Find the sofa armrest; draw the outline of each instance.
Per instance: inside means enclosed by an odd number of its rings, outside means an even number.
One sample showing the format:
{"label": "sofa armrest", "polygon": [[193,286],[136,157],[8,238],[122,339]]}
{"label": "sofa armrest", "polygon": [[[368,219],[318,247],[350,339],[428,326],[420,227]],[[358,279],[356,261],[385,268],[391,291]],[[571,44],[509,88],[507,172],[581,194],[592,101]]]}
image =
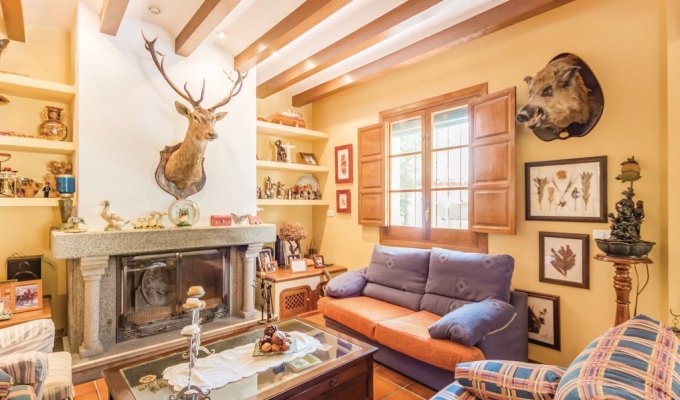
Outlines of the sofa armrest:
{"label": "sofa armrest", "polygon": [[527,294],[523,292],[511,291],[511,296],[510,303],[515,309],[516,315],[513,321],[505,328],[486,335],[477,345],[483,353],[487,359],[493,359],[510,360],[526,362],[528,357],[528,315]]}
{"label": "sofa armrest", "polygon": [[352,297],[361,295],[367,282],[366,275],[367,268],[361,268],[363,269],[354,270],[344,273],[330,280],[325,287],[325,295],[336,298],[341,298]]}
{"label": "sofa armrest", "polygon": [[46,353],[52,352],[55,339],[55,327],[52,319],[39,319],[8,327],[0,330],[0,358],[22,352],[34,351]]}
{"label": "sofa armrest", "polygon": [[565,372],[563,368],[551,365],[533,364],[523,362],[492,360],[479,361],[457,364],[455,371],[456,382],[472,395],[482,398],[505,398],[505,395],[512,393],[522,393],[521,398],[544,399],[552,399],[554,396],[561,379]]}
{"label": "sofa armrest", "polygon": [[8,374],[13,377],[15,385],[30,385],[34,388],[38,398],[41,398],[43,383],[47,378],[49,370],[48,354],[40,352],[31,351],[27,352],[18,353],[0,358],[0,369],[4,371]]}
{"label": "sofa armrest", "polygon": [[479,400],[479,398],[475,396],[468,391],[463,387],[456,381],[447,386],[432,397],[430,400]]}

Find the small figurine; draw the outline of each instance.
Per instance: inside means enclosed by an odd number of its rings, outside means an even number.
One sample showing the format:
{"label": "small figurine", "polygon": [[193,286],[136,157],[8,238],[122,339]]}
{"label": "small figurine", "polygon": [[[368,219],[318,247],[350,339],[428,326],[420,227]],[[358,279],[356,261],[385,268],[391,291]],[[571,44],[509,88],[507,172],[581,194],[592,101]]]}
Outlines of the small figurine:
{"label": "small figurine", "polygon": [[263,198],[266,199],[273,199],[275,196],[274,197],[273,184],[271,179],[272,178],[268,176],[265,180],[264,194]]}
{"label": "small figurine", "polygon": [[276,161],[281,162],[286,162],[287,160],[287,153],[282,144],[282,140],[278,140],[274,142],[274,144],[276,148]]}
{"label": "small figurine", "polygon": [[49,198],[50,196],[51,189],[50,184],[49,182],[45,182],[45,184],[43,188],[42,187],[43,197],[45,198]]}
{"label": "small figurine", "polygon": [[102,209],[101,216],[107,223],[107,226],[105,227],[105,231],[118,231],[122,229],[126,225],[131,221],[127,220],[127,221],[116,213],[111,213],[109,209],[110,207],[110,203],[108,200],[104,200],[101,204],[104,208]]}
{"label": "small figurine", "polygon": [[189,221],[189,210],[186,208],[180,208],[178,211],[177,224],[175,224],[179,227],[187,226],[191,226],[191,224]]}
{"label": "small figurine", "polygon": [[67,222],[63,224],[63,231],[69,233],[75,233],[86,232],[88,229],[83,217],[78,217],[72,216],[68,218]]}

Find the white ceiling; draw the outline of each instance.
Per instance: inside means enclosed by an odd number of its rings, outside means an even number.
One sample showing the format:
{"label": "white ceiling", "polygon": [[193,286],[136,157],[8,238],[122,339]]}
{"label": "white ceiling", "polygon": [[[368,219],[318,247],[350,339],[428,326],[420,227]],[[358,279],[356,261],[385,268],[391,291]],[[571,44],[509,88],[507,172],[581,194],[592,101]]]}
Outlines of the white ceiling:
{"label": "white ceiling", "polygon": [[[285,90],[294,95],[340,76],[351,79],[350,71],[376,60],[504,2],[508,0],[443,0],[442,2],[394,27],[398,34],[304,80]],[[270,57],[257,66],[257,84],[262,83],[312,55],[403,3],[405,0],[354,0]],[[208,41],[223,48],[235,56],[302,4],[305,0],[242,0],[212,34]],[[135,18],[161,27],[173,36],[177,35],[204,0],[131,0],[124,18]],[[75,12],[75,0],[23,0],[26,25],[54,25],[71,28]],[[103,0],[80,0],[96,11],[100,10]],[[162,10],[158,16],[149,12],[149,7],[157,7]],[[223,32],[226,36],[222,39],[218,38],[217,32]]]}

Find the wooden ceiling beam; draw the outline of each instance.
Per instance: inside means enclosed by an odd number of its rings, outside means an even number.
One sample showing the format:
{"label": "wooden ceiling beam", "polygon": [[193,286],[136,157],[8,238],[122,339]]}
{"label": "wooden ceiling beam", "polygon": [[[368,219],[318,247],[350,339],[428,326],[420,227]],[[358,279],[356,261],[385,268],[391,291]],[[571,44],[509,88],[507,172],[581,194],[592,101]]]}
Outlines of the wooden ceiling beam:
{"label": "wooden ceiling beam", "polygon": [[240,2],[240,0],[205,0],[180,33],[175,40],[175,52],[180,55],[187,57],[214,31],[229,14]]}
{"label": "wooden ceiling beam", "polygon": [[367,24],[345,37],[265,82],[257,86],[257,98],[264,98],[288,87],[361,51],[389,38],[400,32],[392,28],[404,21],[428,9],[443,0],[407,0],[406,2]]}
{"label": "wooden ceiling beam", "polygon": [[272,28],[264,34],[235,57],[235,66],[239,69],[243,71],[251,68],[288,44],[350,2],[350,0],[307,0]]}
{"label": "wooden ceiling beam", "polygon": [[293,96],[293,106],[298,107],[302,106],[369,80],[383,75],[393,70],[414,64],[426,58],[431,57],[446,50],[473,40],[566,4],[574,0],[510,0],[504,3],[477,15],[381,58],[356,69],[348,73]]}
{"label": "wooden ceiling beam", "polygon": [[2,10],[5,22],[8,38],[13,41],[25,42],[25,29],[22,5],[21,0],[0,0],[0,6]]}
{"label": "wooden ceiling beam", "polygon": [[129,0],[104,0],[100,13],[100,32],[110,35],[116,36],[123,19],[126,10],[129,2]]}

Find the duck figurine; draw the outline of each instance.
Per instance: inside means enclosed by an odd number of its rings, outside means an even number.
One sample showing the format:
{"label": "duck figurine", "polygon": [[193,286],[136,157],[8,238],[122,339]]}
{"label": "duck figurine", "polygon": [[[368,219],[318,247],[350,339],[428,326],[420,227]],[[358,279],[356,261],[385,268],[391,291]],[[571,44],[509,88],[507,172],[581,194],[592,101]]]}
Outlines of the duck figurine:
{"label": "duck figurine", "polygon": [[105,227],[105,231],[116,231],[123,230],[121,229],[131,221],[127,220],[115,213],[110,213],[110,202],[107,200],[105,200],[100,204],[104,207],[100,215],[107,222],[107,226]]}

